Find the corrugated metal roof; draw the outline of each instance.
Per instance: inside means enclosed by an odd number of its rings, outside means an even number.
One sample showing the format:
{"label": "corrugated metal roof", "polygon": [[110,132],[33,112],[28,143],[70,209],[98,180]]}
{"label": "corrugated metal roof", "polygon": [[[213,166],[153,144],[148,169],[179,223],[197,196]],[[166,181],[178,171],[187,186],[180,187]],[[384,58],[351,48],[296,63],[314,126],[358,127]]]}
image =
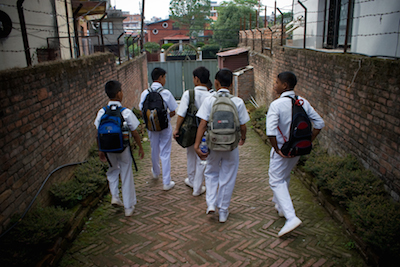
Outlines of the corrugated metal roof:
{"label": "corrugated metal roof", "polygon": [[249,48],[241,47],[242,48],[238,48],[222,52],[216,54],[217,56],[224,57],[229,56],[236,55],[250,51],[249,50]]}

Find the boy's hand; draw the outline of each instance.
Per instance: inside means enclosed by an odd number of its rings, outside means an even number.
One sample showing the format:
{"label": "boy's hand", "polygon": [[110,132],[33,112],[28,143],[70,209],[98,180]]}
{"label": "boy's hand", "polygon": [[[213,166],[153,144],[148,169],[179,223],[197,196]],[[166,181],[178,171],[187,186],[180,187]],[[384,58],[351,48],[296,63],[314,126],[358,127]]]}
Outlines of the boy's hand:
{"label": "boy's hand", "polygon": [[139,150],[138,154],[141,160],[142,159],[144,158],[144,151],[142,147],[140,147]]}
{"label": "boy's hand", "polygon": [[278,149],[279,150],[275,150],[278,154],[279,155],[284,158],[292,158],[296,156],[285,156],[282,152],[282,151]]}
{"label": "boy's hand", "polygon": [[206,160],[207,156],[208,156],[209,152],[205,153],[202,152],[199,147],[195,148],[197,147],[194,147],[195,151],[201,160]]}
{"label": "boy's hand", "polygon": [[176,140],[179,136],[178,132],[179,134],[179,129],[176,128],[173,133],[173,138]]}
{"label": "boy's hand", "polygon": [[100,161],[105,162],[107,162],[106,156],[104,152],[100,151],[99,150],[99,155]]}

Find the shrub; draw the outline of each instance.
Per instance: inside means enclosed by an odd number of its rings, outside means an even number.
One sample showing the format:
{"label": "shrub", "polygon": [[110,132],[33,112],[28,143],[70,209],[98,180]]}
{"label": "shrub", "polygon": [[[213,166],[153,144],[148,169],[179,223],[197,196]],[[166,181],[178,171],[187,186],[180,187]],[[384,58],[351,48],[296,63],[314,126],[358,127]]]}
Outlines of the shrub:
{"label": "shrub", "polygon": [[387,194],[383,187],[383,183],[380,179],[373,175],[371,171],[363,169],[351,170],[344,168],[338,171],[337,175],[328,181],[328,187],[332,193],[333,198],[341,204],[348,207],[350,201],[354,198],[360,195],[370,196],[373,195],[382,195]]}
{"label": "shrub", "polygon": [[160,45],[158,43],[152,42],[148,42],[144,44],[144,46],[145,50],[151,53],[154,53],[160,50]]}
{"label": "shrub", "polygon": [[322,149],[313,149],[304,165],[304,169],[309,172],[316,177],[316,182],[318,186],[323,189],[328,189],[329,191],[328,182],[329,180],[336,176],[337,172],[339,171],[342,166],[343,160],[340,156],[330,156]]}
{"label": "shrub", "polygon": [[197,42],[196,47],[201,47],[205,46],[205,43],[203,42]]}
{"label": "shrub", "polygon": [[172,43],[165,43],[167,44],[163,44],[161,47],[162,49],[166,50],[174,44]]}
{"label": "shrub", "polygon": [[56,183],[52,185],[49,191],[54,200],[55,204],[67,208],[71,208],[86,198],[98,188],[106,183],[106,177],[105,173],[107,168],[107,165],[96,158],[89,158],[88,162],[78,166],[74,173],[74,178],[68,181]]}
{"label": "shrub", "polygon": [[256,109],[252,112],[250,114],[251,119],[253,122],[254,127],[255,127],[262,130],[263,133],[267,132],[266,131],[266,118],[267,108],[264,106],[262,106]]}
{"label": "shrub", "polygon": [[[349,206],[349,212],[357,228],[357,232],[361,235],[362,239],[372,246],[373,249],[379,253],[383,261],[387,260],[393,264],[393,258],[399,258],[400,248],[400,205],[393,202],[385,196],[379,195],[361,195],[351,199]],[[385,263],[381,266],[387,266]]]}
{"label": "shrub", "polygon": [[[0,253],[3,257],[0,257],[0,266],[32,266],[40,260],[45,255],[46,251],[67,228],[68,222],[71,216],[71,212],[58,207],[39,207],[30,210],[24,218],[5,236],[2,239],[0,247]],[[20,216],[14,216],[11,221],[10,225],[14,225],[20,218]]]}
{"label": "shrub", "polygon": [[216,53],[218,53],[219,49],[219,45],[215,44],[214,45],[210,44],[202,47],[203,54],[202,52],[203,58],[217,58]]}

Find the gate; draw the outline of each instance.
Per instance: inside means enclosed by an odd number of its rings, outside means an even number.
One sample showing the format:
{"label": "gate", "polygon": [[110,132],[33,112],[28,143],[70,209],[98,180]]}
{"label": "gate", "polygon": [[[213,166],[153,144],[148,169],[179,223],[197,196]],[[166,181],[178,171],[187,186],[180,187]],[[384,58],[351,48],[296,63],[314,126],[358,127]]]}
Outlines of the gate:
{"label": "gate", "polygon": [[193,75],[192,73],[195,68],[202,66],[206,67],[210,72],[210,79],[213,83],[215,75],[218,70],[218,64],[217,60],[205,60],[201,61],[178,61],[156,62],[147,62],[148,74],[148,80],[151,85],[151,81],[152,83],[151,74],[152,70],[156,67],[164,68],[167,72],[166,84],[163,86],[167,89],[172,93],[175,98],[179,100],[185,90],[194,88],[193,79]]}

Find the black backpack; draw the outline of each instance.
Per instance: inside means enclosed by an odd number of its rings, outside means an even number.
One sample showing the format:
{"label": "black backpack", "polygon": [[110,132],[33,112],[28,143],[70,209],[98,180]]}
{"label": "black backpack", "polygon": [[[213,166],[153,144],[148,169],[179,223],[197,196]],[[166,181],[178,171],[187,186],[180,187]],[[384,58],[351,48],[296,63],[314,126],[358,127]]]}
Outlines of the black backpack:
{"label": "black backpack", "polygon": [[285,142],[282,147],[281,150],[282,153],[287,156],[296,156],[305,155],[310,153],[312,149],[312,144],[311,140],[312,136],[312,126],[308,116],[304,110],[302,106],[304,102],[303,100],[298,98],[296,95],[294,100],[291,96],[286,96],[292,100],[292,120],[290,130],[290,135],[289,140],[286,140],[278,126],[278,129],[282,135]]}
{"label": "black backpack", "polygon": [[98,140],[99,150],[103,152],[110,153],[119,153],[123,152],[128,145],[123,139],[122,129],[123,125],[124,119],[121,113],[125,108],[123,107],[119,107],[115,105],[103,107],[105,114],[101,117],[98,129]]}
{"label": "black backpack", "polygon": [[196,114],[198,110],[196,106],[195,105],[195,90],[193,89],[189,89],[189,103],[186,115],[178,133],[179,137],[176,140],[178,144],[184,148],[188,147],[193,145],[195,141],[199,120],[196,116]]}
{"label": "black backpack", "polygon": [[149,131],[160,131],[168,127],[168,120],[167,109],[165,108],[164,101],[160,93],[164,89],[161,87],[156,90],[148,89],[149,92],[145,99],[143,103],[142,113],[146,127]]}

